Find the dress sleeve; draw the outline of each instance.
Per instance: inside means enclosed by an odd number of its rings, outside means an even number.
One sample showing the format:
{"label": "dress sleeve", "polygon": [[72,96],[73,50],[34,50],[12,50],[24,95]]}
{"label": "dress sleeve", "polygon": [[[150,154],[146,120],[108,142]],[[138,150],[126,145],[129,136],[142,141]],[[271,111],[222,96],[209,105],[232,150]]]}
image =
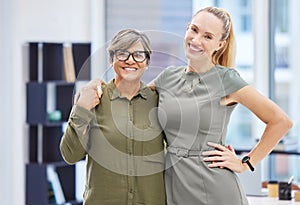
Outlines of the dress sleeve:
{"label": "dress sleeve", "polygon": [[156,87],[162,87],[164,85],[165,75],[166,77],[168,70],[167,72],[168,68],[164,69],[154,80],[155,81],[153,81]]}
{"label": "dress sleeve", "polygon": [[225,94],[226,95],[227,95],[236,91],[248,85],[248,84],[240,75],[235,69],[228,68],[224,75],[223,79],[223,83]]}
{"label": "dress sleeve", "polygon": [[158,92],[159,92],[166,89],[166,87],[170,86],[175,79],[176,80],[178,76],[178,72],[180,72],[182,67],[168,66],[170,67],[165,68],[153,81],[155,85]]}

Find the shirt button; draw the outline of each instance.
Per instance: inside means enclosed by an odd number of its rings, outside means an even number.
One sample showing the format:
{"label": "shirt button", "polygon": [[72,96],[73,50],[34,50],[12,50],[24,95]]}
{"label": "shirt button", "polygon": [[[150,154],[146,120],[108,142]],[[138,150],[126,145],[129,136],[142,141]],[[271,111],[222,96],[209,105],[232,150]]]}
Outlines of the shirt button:
{"label": "shirt button", "polygon": [[129,190],[128,197],[130,201],[133,199],[133,191],[131,190]]}

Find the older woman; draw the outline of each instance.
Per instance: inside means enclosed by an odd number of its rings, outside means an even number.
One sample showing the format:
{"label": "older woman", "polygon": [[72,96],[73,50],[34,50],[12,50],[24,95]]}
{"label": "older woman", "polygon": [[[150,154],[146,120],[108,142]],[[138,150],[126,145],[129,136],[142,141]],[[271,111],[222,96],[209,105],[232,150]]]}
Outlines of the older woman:
{"label": "older woman", "polygon": [[71,164],[75,163],[87,156],[86,177],[86,186],[84,194],[84,205],[109,205],[132,204],[159,205],[165,204],[165,191],[163,177],[163,135],[157,119],[157,112],[153,109],[157,107],[158,99],[157,93],[148,88],[141,80],[143,74],[149,63],[151,51],[147,36],[139,31],[127,29],[119,32],[112,40],[107,50],[116,75],[112,81],[102,87],[103,93],[99,93],[93,81],[82,89],[71,112],[67,129],[62,139],[60,148],[65,161]]}

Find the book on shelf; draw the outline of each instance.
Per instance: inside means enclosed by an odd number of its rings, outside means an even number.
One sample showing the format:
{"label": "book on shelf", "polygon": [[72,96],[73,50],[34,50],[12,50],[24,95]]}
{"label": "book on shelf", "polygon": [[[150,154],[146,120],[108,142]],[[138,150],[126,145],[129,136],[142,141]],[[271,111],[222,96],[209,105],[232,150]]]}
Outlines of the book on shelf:
{"label": "book on shelf", "polygon": [[[62,204],[66,202],[62,187],[57,173],[55,170],[56,169],[52,166],[47,166],[47,177],[50,184],[50,187],[53,191],[54,197],[56,204]],[[50,197],[51,199],[51,196]]]}
{"label": "book on shelf", "polygon": [[53,189],[53,186],[51,182],[49,180],[48,183],[48,203],[52,203],[50,204],[55,203],[56,203],[55,197]]}
{"label": "book on shelf", "polygon": [[70,45],[64,45],[63,48],[63,59],[64,75],[65,81],[70,82],[75,82],[76,78],[75,70],[74,59],[72,50],[72,46]]}

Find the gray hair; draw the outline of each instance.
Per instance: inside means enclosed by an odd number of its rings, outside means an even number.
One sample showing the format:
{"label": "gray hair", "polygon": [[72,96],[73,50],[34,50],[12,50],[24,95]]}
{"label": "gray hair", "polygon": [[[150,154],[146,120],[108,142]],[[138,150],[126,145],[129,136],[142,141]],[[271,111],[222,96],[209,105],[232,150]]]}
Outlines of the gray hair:
{"label": "gray hair", "polygon": [[109,56],[109,62],[111,63],[113,62],[114,52],[119,49],[125,50],[129,48],[133,45],[138,42],[141,42],[146,52],[147,60],[147,64],[149,64],[150,56],[152,52],[150,45],[150,41],[148,37],[143,33],[137,30],[131,29],[124,29],[126,30],[121,30],[111,41],[110,45],[107,47],[107,51]]}

